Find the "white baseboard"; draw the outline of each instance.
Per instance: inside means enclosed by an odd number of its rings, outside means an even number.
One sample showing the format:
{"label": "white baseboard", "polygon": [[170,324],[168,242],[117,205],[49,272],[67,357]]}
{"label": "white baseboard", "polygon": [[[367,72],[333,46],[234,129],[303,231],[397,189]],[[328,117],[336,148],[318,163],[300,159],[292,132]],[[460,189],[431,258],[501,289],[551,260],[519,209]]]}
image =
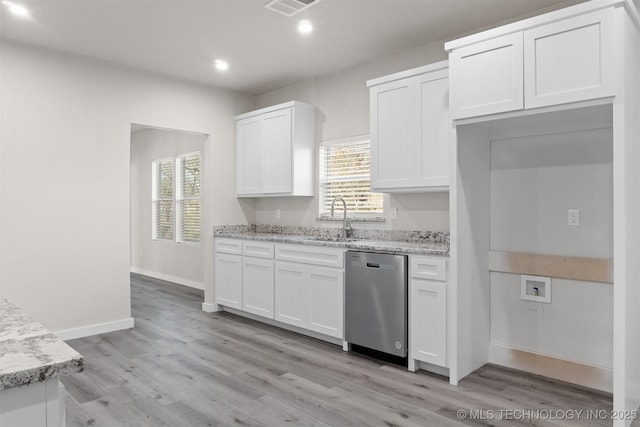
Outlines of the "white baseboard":
{"label": "white baseboard", "polygon": [[491,343],[489,347],[489,363],[529,372],[540,375],[608,392],[613,392],[613,369],[604,367],[590,365],[578,362],[561,359],[541,354],[526,351],[499,344]]}
{"label": "white baseboard", "polygon": [[125,319],[114,321],[95,324],[77,328],[55,331],[54,334],[64,341],[69,340],[106,333],[133,328],[134,326],[134,317]]}
{"label": "white baseboard", "polygon": [[203,302],[202,305],[202,311],[209,313],[217,312],[220,311],[220,310],[217,304],[213,303],[209,303]]}
{"label": "white baseboard", "polygon": [[187,279],[182,278],[177,276],[170,275],[149,270],[139,268],[135,267],[131,267],[130,270],[133,273],[139,274],[162,280],[186,286],[202,290],[204,290],[204,283]]}

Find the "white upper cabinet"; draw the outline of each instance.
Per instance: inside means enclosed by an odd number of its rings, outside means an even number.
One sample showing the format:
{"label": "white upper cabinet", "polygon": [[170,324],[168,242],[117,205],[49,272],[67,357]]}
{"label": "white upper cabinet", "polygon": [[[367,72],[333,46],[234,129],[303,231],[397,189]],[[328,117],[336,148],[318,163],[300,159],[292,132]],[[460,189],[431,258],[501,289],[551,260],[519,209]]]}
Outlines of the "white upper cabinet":
{"label": "white upper cabinet", "polygon": [[614,95],[614,73],[613,9],[606,9],[534,28],[524,32],[525,96],[525,108],[532,108],[598,98]]}
{"label": "white upper cabinet", "polygon": [[448,102],[448,72],[447,61],[438,63],[367,81],[370,91],[371,181],[373,191],[386,192],[411,192],[448,190],[449,180],[449,150],[450,132]]}
{"label": "white upper cabinet", "polygon": [[314,106],[294,101],[236,116],[236,193],[238,197],[297,196],[312,196],[314,192],[314,178],[315,127]]}
{"label": "white upper cabinet", "polygon": [[614,76],[613,7],[592,11],[590,3],[563,10],[561,15],[552,13],[532,18],[444,44],[450,53],[451,101],[451,119],[459,119],[602,98],[615,95]]}
{"label": "white upper cabinet", "polygon": [[450,55],[451,67],[450,73],[451,81],[451,114],[453,119],[483,115],[515,110],[523,109],[523,40],[522,33],[518,32],[471,45],[466,47],[454,50]]}

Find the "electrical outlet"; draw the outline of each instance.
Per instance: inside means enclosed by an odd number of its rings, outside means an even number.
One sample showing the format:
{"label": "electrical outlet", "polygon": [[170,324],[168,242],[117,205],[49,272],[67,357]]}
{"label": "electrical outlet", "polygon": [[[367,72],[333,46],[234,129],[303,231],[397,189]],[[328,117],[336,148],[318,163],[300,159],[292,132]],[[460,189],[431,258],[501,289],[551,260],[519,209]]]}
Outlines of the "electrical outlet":
{"label": "electrical outlet", "polygon": [[392,206],[390,215],[391,219],[397,219],[398,209],[397,207],[393,207]]}
{"label": "electrical outlet", "polygon": [[579,209],[569,209],[568,212],[568,225],[571,226],[578,226],[580,222],[579,211]]}
{"label": "electrical outlet", "polygon": [[281,216],[281,211],[278,207],[278,209],[276,209],[276,218],[278,218],[278,220]]}

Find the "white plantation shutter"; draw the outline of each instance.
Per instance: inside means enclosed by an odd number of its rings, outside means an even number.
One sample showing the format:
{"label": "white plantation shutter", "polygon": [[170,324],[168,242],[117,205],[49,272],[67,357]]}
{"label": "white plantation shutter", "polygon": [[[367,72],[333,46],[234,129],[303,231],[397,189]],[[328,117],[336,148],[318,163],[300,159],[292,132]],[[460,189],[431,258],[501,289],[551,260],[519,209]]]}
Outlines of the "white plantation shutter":
{"label": "white plantation shutter", "polygon": [[[329,215],[332,201],[336,197],[342,197],[347,204],[347,211],[349,215],[356,214],[383,214],[383,195],[379,193],[372,193],[370,186],[370,143],[368,139],[356,139],[356,140],[327,143],[320,148],[320,201],[319,212],[321,216]],[[336,216],[342,218],[342,212],[337,211]],[[336,209],[342,210],[341,202]]]}
{"label": "white plantation shutter", "polygon": [[174,190],[173,185],[173,159],[167,158],[153,161],[152,166],[152,239],[174,240],[174,224],[173,201]]}
{"label": "white plantation shutter", "polygon": [[176,214],[177,232],[176,240],[179,242],[191,242],[195,243],[200,241],[201,206],[200,197],[200,153],[189,153],[177,157],[176,167],[177,175]]}

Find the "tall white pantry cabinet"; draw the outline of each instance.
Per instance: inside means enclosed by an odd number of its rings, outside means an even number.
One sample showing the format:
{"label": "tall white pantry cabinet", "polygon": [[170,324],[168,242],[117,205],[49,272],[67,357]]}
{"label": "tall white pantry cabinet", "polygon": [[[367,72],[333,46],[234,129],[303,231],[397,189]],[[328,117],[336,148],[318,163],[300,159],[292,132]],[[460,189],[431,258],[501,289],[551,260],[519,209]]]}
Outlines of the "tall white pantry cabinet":
{"label": "tall white pantry cabinet", "polygon": [[[584,372],[598,372],[599,388],[612,390],[614,399],[613,426],[630,425],[634,417],[626,416],[640,407],[640,309],[640,161],[640,14],[632,0],[594,0],[445,43],[449,56],[451,117],[453,121],[451,199],[450,298],[454,299],[455,322],[449,347],[450,379],[453,384],[487,362],[500,362],[504,348],[494,342],[497,331],[491,320],[502,307],[495,307],[495,293],[511,275],[526,274],[516,260],[525,258],[534,275],[549,276],[568,292],[551,296],[552,305],[546,307],[552,315],[565,295],[582,302],[591,286],[612,296],[601,310],[611,314],[612,344],[599,343],[610,355],[611,367],[596,367],[567,362],[564,366],[584,368]],[[610,235],[604,245],[611,248],[607,254],[589,258],[591,266],[604,266],[595,272],[574,269],[584,276],[574,277],[567,267],[580,265],[582,246],[570,241],[555,246],[548,243],[557,237],[540,228],[534,236],[535,242],[512,239],[500,229],[509,225],[495,221],[505,216],[497,206],[519,212],[501,201],[505,184],[500,163],[516,177],[539,175],[530,181],[541,183],[554,171],[548,165],[570,168],[594,168],[593,163],[609,164],[608,190],[600,205],[613,204],[611,216],[606,221],[586,210],[584,227],[594,227],[595,232]],[[528,198],[541,201],[536,214],[525,212],[518,229],[525,230],[553,220],[553,204],[543,204],[551,192],[559,202],[583,191],[583,201],[590,196],[579,178],[576,185],[558,198],[552,182],[543,190],[535,187]],[[558,233],[567,233],[567,210],[558,210]],[[531,326],[540,342],[559,331]],[[550,253],[559,245],[573,253]],[[533,355],[551,365],[555,363],[552,357]],[[510,354],[515,360],[521,352],[514,349]],[[541,259],[551,260],[554,268],[547,266]],[[565,335],[570,341],[573,330],[567,330]],[[570,233],[579,234],[579,228],[570,228]],[[589,221],[600,221],[604,224],[594,226]],[[534,319],[547,319],[539,312]]]}

